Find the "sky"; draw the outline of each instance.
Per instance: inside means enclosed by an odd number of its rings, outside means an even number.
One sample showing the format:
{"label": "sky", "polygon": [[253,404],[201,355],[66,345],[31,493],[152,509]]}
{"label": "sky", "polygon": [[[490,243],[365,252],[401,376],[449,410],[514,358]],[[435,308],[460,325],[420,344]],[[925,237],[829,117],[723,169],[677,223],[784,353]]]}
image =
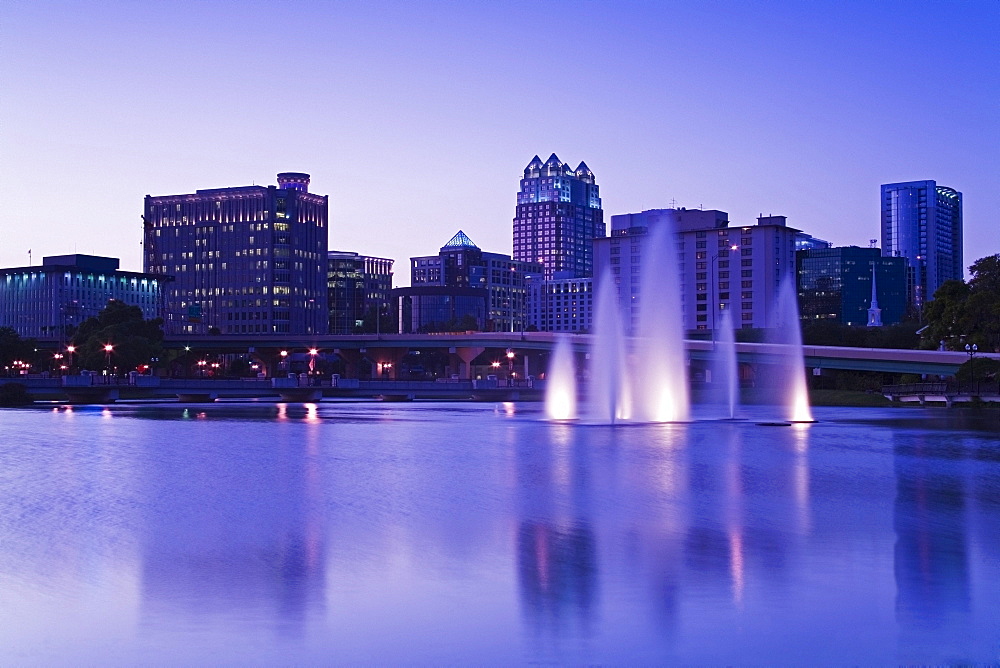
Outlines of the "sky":
{"label": "sky", "polygon": [[965,263],[1000,252],[1000,5],[996,0],[952,2],[891,1],[573,2],[319,2],[64,2],[4,0],[0,13],[0,267],[39,264],[44,255],[81,253],[120,257],[122,269],[141,271],[143,197],[274,182],[281,170],[311,173],[311,191],[330,197],[330,248],[396,259],[396,285],[409,285],[408,257],[433,254],[460,228],[486,251],[510,253],[516,195],[523,169],[534,155],[588,163],[600,186],[606,222],[614,214],[675,206],[726,210],[734,226],[753,223],[759,214],[786,215],[790,225],[836,244],[865,246],[879,235],[879,185],[927,178],[964,192]]}

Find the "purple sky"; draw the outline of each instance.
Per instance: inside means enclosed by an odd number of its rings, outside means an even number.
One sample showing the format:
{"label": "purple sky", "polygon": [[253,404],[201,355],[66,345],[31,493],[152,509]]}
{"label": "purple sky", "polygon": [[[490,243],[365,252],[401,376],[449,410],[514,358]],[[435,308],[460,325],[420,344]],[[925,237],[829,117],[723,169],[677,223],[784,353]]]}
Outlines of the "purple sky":
{"label": "purple sky", "polygon": [[931,178],[965,193],[965,263],[1000,251],[1000,7],[996,0],[957,2],[506,2],[502,3],[316,2],[57,2],[9,0],[0,4],[0,266],[21,266],[47,255],[77,252],[121,257],[123,269],[140,270],[142,196],[192,192],[201,188],[273,183],[278,171],[308,171],[314,192],[330,195],[330,248],[395,258],[397,285],[409,284],[407,257],[434,253],[460,228],[486,251],[511,253],[511,223],[520,173],[533,155],[588,162],[601,188],[606,216],[671,205],[728,210],[734,224],[752,223],[759,213],[789,216],[789,224],[839,245],[861,245],[879,236],[879,184]]}

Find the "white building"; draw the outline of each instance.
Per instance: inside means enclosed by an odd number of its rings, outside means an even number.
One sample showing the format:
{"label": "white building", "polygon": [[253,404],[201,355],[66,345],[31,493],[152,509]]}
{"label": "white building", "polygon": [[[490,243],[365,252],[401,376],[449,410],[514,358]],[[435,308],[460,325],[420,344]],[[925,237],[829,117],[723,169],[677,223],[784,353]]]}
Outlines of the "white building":
{"label": "white building", "polygon": [[65,339],[69,331],[105,308],[110,300],[117,300],[140,307],[146,320],[161,316],[161,301],[162,277],[118,270],[119,259],[84,255],[45,256],[42,266],[0,269],[0,325],[15,329],[21,337],[54,340]]}
{"label": "white building", "polygon": [[650,210],[639,213],[613,216],[611,237],[595,240],[595,273],[599,280],[607,271],[615,282],[621,303],[633,332],[638,323],[638,307],[643,287],[638,283],[649,230],[659,224],[672,224],[676,235],[676,263],[663,269],[674,272],[679,278],[685,330],[713,330],[720,324],[722,310],[731,310],[737,327],[749,329],[772,326],[774,319],[773,307],[781,280],[794,278],[796,239],[801,231],[787,226],[785,216],[760,216],[756,225],[729,227],[728,213],[715,210],[689,210],[681,208]]}

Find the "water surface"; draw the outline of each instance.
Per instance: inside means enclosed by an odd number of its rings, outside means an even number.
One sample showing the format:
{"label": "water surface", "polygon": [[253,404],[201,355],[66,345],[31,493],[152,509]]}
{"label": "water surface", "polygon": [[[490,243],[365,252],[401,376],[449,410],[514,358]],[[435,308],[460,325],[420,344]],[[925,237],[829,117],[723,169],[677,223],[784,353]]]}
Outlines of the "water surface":
{"label": "water surface", "polygon": [[777,664],[923,664],[1000,662],[1000,424],[995,413],[937,409],[815,409],[818,424],[766,428],[751,421],[605,427],[544,422],[541,404],[324,403],[304,406],[264,403],[40,408],[0,411],[0,664],[13,665],[400,663]]}

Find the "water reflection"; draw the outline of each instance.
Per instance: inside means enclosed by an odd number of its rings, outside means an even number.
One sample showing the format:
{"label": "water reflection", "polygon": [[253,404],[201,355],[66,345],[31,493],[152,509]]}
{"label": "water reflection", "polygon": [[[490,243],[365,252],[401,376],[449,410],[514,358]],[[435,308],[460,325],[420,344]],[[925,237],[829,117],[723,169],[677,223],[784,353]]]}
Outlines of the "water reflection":
{"label": "water reflection", "polygon": [[518,523],[516,537],[517,569],[522,610],[526,622],[536,636],[556,638],[566,633],[585,636],[590,633],[592,610],[596,601],[598,571],[596,537],[588,519],[591,514],[592,447],[606,446],[608,434],[552,421],[544,426],[545,441],[525,444],[520,448],[517,463],[522,518]]}
{"label": "water reflection", "polygon": [[577,633],[588,634],[597,587],[597,567],[596,544],[594,533],[586,523],[562,526],[541,522],[526,521],[519,524],[517,538],[518,570],[521,596],[529,623],[537,633],[560,635],[569,621],[578,622]]}
{"label": "water reflection", "polygon": [[[221,622],[237,625],[271,619],[276,632],[299,637],[308,619],[323,615],[325,603],[325,532],[322,517],[323,498],[317,425],[309,420],[309,408],[304,406],[305,428],[292,435],[272,432],[265,448],[248,443],[227,441],[219,428],[209,433],[222,437],[199,446],[189,443],[183,449],[150,457],[148,474],[154,503],[148,507],[142,569],[142,613],[147,624],[162,625]],[[287,420],[288,412],[280,404],[277,412]],[[194,415],[204,420],[203,411]]]}
{"label": "water reflection", "polygon": [[894,461],[897,481],[897,490],[894,511],[895,547],[896,613],[900,628],[901,645],[907,655],[903,660],[927,656],[927,652],[944,652],[942,659],[949,660],[947,642],[968,632],[968,621],[970,599],[966,509],[967,491],[963,473],[960,448],[940,449],[935,439],[921,436],[896,445]]}

